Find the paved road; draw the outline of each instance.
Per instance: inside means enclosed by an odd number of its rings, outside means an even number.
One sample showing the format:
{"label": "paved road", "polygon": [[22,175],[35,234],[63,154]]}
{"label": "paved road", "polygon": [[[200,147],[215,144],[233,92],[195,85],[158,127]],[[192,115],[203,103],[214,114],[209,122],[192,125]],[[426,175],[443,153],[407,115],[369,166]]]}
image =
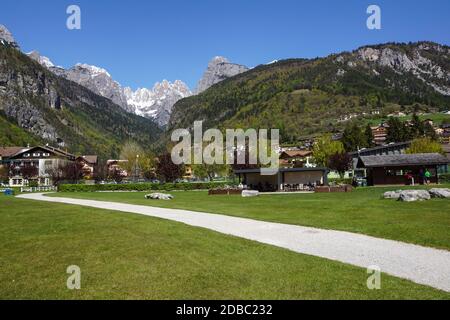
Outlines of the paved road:
{"label": "paved road", "polygon": [[27,194],[18,196],[19,198],[84,206],[138,214],[166,219],[184,223],[188,225],[206,228],[215,231],[288,249],[295,252],[321,257],[365,268],[374,265],[380,267],[382,272],[419,283],[450,292],[450,251],[434,249],[405,243],[346,232],[259,221],[250,219],[182,210],[170,209],[110,202],[64,198],[46,197],[41,194]]}

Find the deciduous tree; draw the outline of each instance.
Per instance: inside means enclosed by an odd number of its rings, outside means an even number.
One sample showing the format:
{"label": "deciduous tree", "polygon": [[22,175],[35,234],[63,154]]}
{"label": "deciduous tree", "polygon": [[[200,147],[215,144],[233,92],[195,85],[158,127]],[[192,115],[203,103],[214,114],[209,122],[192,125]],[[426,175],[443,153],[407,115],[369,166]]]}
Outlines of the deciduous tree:
{"label": "deciduous tree", "polygon": [[182,177],[184,172],[184,165],[178,165],[174,164],[171,158],[171,153],[166,153],[161,155],[157,158],[156,171],[157,176],[162,180],[166,182],[173,182],[178,179]]}
{"label": "deciduous tree", "polygon": [[361,129],[356,122],[347,125],[343,133],[342,144],[343,142],[344,147],[347,152],[357,151],[359,149],[366,147],[367,143],[367,140]]}
{"label": "deciduous tree", "polygon": [[22,166],[20,167],[19,172],[20,176],[25,179],[28,180],[33,178],[37,178],[39,171],[38,167],[30,163],[27,163],[27,162]]}
{"label": "deciduous tree", "polygon": [[420,138],[413,140],[410,147],[406,151],[407,154],[430,153],[436,153],[445,154],[441,145],[437,142],[428,137],[423,137],[425,138]]}
{"label": "deciduous tree", "polygon": [[332,155],[331,156],[328,161],[328,167],[333,170],[337,171],[341,177],[342,179],[344,176],[346,171],[350,170],[352,167],[352,158],[348,153],[344,152],[340,152]]}
{"label": "deciduous tree", "polygon": [[83,168],[82,164],[78,162],[61,162],[55,166],[48,169],[47,173],[51,176],[53,184],[56,185],[60,184],[62,182],[78,183],[79,181],[83,179],[84,175]]}
{"label": "deciduous tree", "polygon": [[0,165],[0,182],[4,182],[8,180],[9,174],[8,176],[9,171],[7,166],[5,165]]}
{"label": "deciduous tree", "polygon": [[132,176],[136,175],[137,171],[139,175],[149,179],[154,178],[155,161],[155,157],[150,153],[145,151],[137,144],[133,142],[129,141],[124,144],[121,150],[120,155],[120,160],[128,160],[125,162],[121,163],[121,167],[126,171]]}
{"label": "deciduous tree", "polygon": [[342,142],[338,141],[333,141],[331,135],[327,134],[319,138],[315,143],[313,149],[313,156],[315,161],[317,165],[324,167],[328,165],[328,162],[331,156],[337,153],[341,153],[345,152],[344,146],[343,146]]}

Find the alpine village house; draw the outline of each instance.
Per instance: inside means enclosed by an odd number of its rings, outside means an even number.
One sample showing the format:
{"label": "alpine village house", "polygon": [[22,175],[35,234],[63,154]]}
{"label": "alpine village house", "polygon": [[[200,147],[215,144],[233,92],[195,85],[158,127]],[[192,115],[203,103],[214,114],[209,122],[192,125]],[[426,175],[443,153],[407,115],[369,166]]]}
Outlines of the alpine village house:
{"label": "alpine village house", "polygon": [[97,156],[84,156],[78,157],[65,151],[46,145],[47,146],[23,147],[8,147],[0,148],[0,166],[7,168],[9,184],[10,187],[21,187],[28,186],[32,181],[38,186],[48,186],[53,184],[52,177],[52,172],[56,169],[68,163],[76,161],[80,163],[85,178],[92,178],[94,175],[94,169],[97,163]]}

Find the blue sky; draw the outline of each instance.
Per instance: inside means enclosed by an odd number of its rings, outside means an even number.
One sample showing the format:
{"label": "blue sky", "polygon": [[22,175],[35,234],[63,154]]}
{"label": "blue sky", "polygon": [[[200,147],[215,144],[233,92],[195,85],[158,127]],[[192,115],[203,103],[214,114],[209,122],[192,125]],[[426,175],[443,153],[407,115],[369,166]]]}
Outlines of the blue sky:
{"label": "blue sky", "polygon": [[[35,49],[47,56],[56,64],[68,67],[80,62],[96,65],[107,69],[113,77],[124,86],[139,87],[152,87],[156,81],[181,79],[193,89],[212,56],[222,55],[234,62],[243,64],[251,67],[277,59],[296,57],[314,57],[356,48],[363,45],[392,41],[402,42],[428,40],[450,45],[450,0],[411,1],[399,0],[317,0],[313,1],[291,0],[168,0],[163,1],[143,0],[112,1],[100,0],[79,1],[53,0],[30,1],[26,0],[2,0],[0,15],[0,24],[7,25],[25,52]],[[382,30],[371,31],[366,28],[366,9],[371,4],[380,5],[382,12]],[[82,30],[68,30],[66,26],[66,8],[71,4],[79,5],[82,12]]]}

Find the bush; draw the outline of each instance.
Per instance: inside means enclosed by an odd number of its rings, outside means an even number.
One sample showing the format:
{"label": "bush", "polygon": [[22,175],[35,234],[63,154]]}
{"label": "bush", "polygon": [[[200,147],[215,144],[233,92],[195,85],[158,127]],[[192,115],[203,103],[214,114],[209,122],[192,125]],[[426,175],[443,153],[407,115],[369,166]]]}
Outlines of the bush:
{"label": "bush", "polygon": [[342,178],[344,179],[338,178],[332,178],[328,179],[328,181],[329,184],[343,185],[352,185],[353,181],[353,179],[351,178]]}
{"label": "bush", "polygon": [[185,191],[192,190],[207,190],[220,187],[223,187],[232,183],[226,182],[202,182],[196,183],[169,183],[161,184],[157,183],[127,184],[104,184],[86,185],[66,184],[58,186],[58,192],[87,192],[110,191],[162,191],[185,190]]}
{"label": "bush", "polygon": [[28,184],[28,187],[38,187],[38,182],[34,180],[32,182],[31,180]]}
{"label": "bush", "polygon": [[450,173],[447,173],[439,175],[439,179],[440,183],[450,183]]}

